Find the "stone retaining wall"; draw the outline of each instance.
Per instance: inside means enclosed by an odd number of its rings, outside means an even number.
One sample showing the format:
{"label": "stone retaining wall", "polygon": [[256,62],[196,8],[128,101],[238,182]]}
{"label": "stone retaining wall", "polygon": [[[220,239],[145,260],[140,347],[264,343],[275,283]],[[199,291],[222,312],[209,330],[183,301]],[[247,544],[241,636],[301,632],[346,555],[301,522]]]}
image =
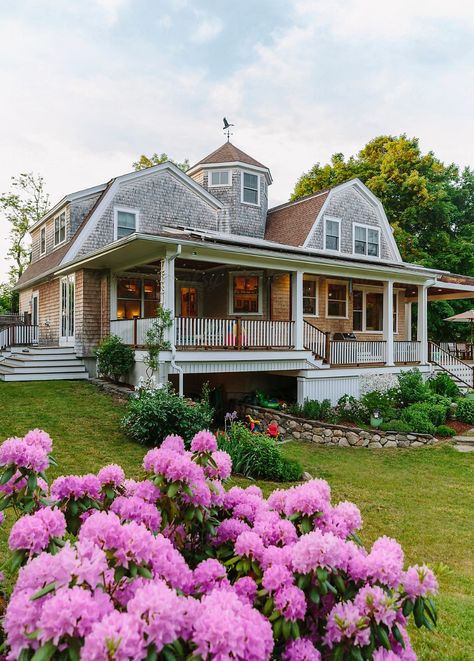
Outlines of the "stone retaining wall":
{"label": "stone retaining wall", "polygon": [[427,434],[392,432],[387,432],[376,430],[366,430],[355,427],[349,427],[320,422],[297,417],[278,411],[251,405],[243,405],[237,410],[241,418],[248,414],[267,425],[272,422],[277,422],[282,438],[291,437],[315,443],[321,445],[348,447],[388,448],[392,447],[409,448],[423,447],[434,443],[434,437]]}
{"label": "stone retaining wall", "polygon": [[115,384],[111,382],[104,379],[97,378],[93,378],[89,380],[101,390],[114,397],[121,400],[126,401],[135,394],[135,391],[126,386],[123,386],[119,384]]}

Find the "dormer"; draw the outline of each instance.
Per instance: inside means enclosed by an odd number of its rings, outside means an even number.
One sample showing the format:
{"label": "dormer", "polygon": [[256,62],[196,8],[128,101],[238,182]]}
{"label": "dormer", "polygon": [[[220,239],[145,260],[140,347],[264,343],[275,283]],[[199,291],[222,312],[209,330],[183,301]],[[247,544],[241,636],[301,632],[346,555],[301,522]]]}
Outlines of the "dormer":
{"label": "dormer", "polygon": [[268,187],[272,182],[270,170],[265,166],[229,142],[227,142],[188,170],[187,174],[207,190],[225,206],[221,213],[220,231],[241,235],[264,238],[266,219],[268,207]]}

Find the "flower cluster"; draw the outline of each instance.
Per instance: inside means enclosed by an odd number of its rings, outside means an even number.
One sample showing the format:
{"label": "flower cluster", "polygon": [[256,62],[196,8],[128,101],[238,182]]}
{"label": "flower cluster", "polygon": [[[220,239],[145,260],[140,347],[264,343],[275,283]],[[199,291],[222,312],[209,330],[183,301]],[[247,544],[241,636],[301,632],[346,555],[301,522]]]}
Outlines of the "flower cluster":
{"label": "flower cluster", "polygon": [[[319,661],[323,658],[392,659],[415,660],[407,632],[408,619],[413,612],[416,625],[429,627],[437,622],[433,596],[437,590],[436,578],[426,565],[405,568],[403,551],[395,540],[381,536],[368,551],[358,544],[356,532],[363,523],[358,508],[347,501],[332,506],[329,486],[324,480],[313,480],[287,490],[274,491],[267,500],[257,486],[225,488],[222,482],[231,473],[231,458],[216,449],[215,436],[205,430],[195,435],[188,452],[181,437],[169,435],[160,447],[149,451],[142,462],[147,476],[142,481],[126,480],[122,469],[113,463],[93,475],[59,477],[52,485],[48,499],[38,500],[32,513],[19,518],[10,531],[10,550],[22,554],[23,563],[5,612],[6,658],[69,658],[100,661],[157,658],[251,661]],[[9,439],[0,449],[0,454],[15,471],[28,446],[49,454],[50,438],[36,429],[22,439]]]}

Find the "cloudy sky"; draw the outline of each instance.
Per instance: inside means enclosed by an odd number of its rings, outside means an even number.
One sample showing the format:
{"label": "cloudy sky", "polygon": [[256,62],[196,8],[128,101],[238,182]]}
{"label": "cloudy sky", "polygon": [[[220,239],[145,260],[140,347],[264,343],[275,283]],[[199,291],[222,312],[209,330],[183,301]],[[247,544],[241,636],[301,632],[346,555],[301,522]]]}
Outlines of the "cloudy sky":
{"label": "cloudy sky", "polygon": [[[27,170],[43,174],[53,203],[68,192],[90,186],[127,171],[140,153],[166,152],[175,159],[197,160],[223,143],[222,116],[236,124],[232,142],[272,168],[271,203],[287,200],[298,176],[318,161],[325,163],[333,152],[356,153],[370,138],[383,133],[419,136],[423,150],[433,149],[442,160],[474,165],[474,69],[474,4],[468,0],[330,0],[199,0],[18,0],[0,3],[0,192],[8,190],[11,176]],[[0,280],[6,271],[6,221],[0,220]]]}

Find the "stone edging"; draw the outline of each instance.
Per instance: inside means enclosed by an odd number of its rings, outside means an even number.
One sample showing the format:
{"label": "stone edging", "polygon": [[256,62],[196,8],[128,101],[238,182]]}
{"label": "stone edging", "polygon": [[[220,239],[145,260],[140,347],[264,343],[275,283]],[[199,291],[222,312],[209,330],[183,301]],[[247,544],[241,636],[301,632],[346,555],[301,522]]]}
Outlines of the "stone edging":
{"label": "stone edging", "polygon": [[124,401],[128,401],[136,392],[127,387],[112,383],[104,379],[97,378],[93,378],[89,380],[89,381],[106,393],[116,398]]}
{"label": "stone edging", "polygon": [[248,414],[267,425],[271,422],[277,422],[280,434],[284,438],[288,436],[322,445],[349,447],[388,448],[392,447],[409,448],[423,447],[434,444],[434,437],[428,434],[423,434],[399,432],[386,432],[378,430],[366,430],[355,427],[350,427],[309,420],[291,415],[277,410],[268,409],[254,405],[241,405],[238,409],[238,413],[242,417]]}

